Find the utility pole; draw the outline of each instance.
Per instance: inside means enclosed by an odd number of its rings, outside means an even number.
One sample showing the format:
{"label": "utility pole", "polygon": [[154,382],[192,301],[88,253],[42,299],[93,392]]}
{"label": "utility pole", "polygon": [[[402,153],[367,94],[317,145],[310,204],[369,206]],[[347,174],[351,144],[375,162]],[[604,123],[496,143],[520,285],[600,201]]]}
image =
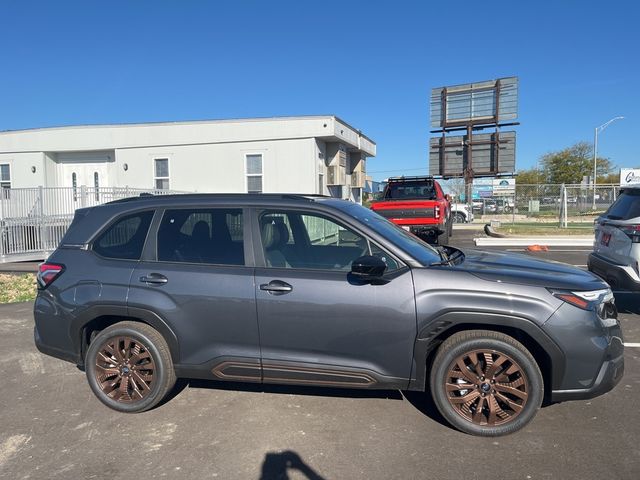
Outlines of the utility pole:
{"label": "utility pole", "polygon": [[611,119],[598,127],[595,128],[594,133],[594,155],[593,178],[593,199],[592,210],[596,211],[596,195],[597,173],[597,158],[598,136],[599,132],[603,131],[612,123],[617,120],[625,119],[623,116],[618,116]]}

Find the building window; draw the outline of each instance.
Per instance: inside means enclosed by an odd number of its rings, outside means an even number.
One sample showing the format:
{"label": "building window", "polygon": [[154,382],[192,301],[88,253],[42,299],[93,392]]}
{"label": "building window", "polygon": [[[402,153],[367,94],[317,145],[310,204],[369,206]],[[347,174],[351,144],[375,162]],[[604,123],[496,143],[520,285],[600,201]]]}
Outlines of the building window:
{"label": "building window", "polygon": [[166,158],[158,158],[154,160],[154,175],[155,189],[162,190],[169,190],[169,160]]}
{"label": "building window", "polygon": [[76,202],[77,200],[77,175],[74,171],[72,174],[72,185],[73,197],[73,201]]}
{"label": "building window", "polygon": [[9,198],[9,189],[11,188],[10,165],[8,164],[0,164],[0,186],[2,193],[2,198]]}
{"label": "building window", "polygon": [[247,188],[247,193],[262,193],[263,189],[263,158],[262,154],[248,154],[246,157],[246,166]]}
{"label": "building window", "polygon": [[324,195],[324,174],[320,173],[318,177],[318,192],[320,195]]}
{"label": "building window", "polygon": [[95,198],[96,202],[99,202],[100,193],[99,190],[99,174],[98,172],[94,172],[94,180],[95,194]]}

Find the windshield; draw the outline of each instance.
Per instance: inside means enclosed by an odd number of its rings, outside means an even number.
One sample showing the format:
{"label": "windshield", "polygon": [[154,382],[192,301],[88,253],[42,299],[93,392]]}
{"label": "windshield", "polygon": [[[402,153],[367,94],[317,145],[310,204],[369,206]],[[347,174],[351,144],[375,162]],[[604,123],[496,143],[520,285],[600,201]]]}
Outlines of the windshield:
{"label": "windshield", "polygon": [[385,199],[418,199],[437,200],[437,195],[432,181],[415,181],[413,182],[399,182],[389,183],[385,189],[384,196]]}
{"label": "windshield", "polygon": [[441,257],[437,250],[431,246],[371,210],[354,203],[348,202],[332,202],[332,205],[338,208],[371,228],[397,246],[419,262],[424,266],[440,261]]}

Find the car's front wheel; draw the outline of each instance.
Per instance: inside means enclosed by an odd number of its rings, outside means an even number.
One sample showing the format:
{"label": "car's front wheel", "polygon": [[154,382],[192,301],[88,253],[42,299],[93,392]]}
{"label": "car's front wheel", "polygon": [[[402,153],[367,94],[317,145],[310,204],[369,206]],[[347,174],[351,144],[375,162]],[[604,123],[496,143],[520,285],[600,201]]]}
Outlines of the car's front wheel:
{"label": "car's front wheel", "polygon": [[106,328],[93,338],[86,353],[85,368],[89,385],[98,399],[111,408],[122,412],[133,413],[149,410],[158,404],[173,387],[176,379],[169,348],[163,337],[153,328],[145,324],[127,321],[123,321]]}
{"label": "car's front wheel", "polygon": [[453,216],[453,223],[466,223],[466,218],[464,214],[459,212],[455,212]]}
{"label": "car's front wheel", "polygon": [[432,365],[430,383],[433,400],[440,412],[451,425],[466,433],[483,436],[498,436],[512,433],[524,427],[536,414],[542,403],[544,387],[543,380],[539,367],[530,352],[520,343],[510,336],[498,332],[475,330],[459,332],[451,336],[440,346]]}

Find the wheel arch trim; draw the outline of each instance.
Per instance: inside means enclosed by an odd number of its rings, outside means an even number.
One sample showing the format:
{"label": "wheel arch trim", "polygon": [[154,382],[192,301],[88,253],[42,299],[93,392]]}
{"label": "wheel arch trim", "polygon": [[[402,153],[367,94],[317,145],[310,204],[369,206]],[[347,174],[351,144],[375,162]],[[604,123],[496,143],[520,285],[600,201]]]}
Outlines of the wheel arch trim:
{"label": "wheel arch trim", "polygon": [[[461,330],[480,329],[502,331],[506,330],[522,332],[533,341],[541,351],[549,357],[550,364],[546,373],[550,375],[550,384],[545,386],[545,394],[559,388],[563,380],[565,368],[565,357],[563,352],[553,340],[537,325],[532,321],[521,317],[490,312],[460,312],[452,311],[438,316],[418,332],[414,348],[414,360],[409,389],[426,391],[426,381],[429,373],[427,364],[430,359],[443,339]],[[538,363],[542,360],[535,354],[541,352],[531,352]]]}
{"label": "wheel arch trim", "polygon": [[137,321],[147,324],[157,330],[163,337],[167,343],[171,353],[172,361],[175,363],[179,362],[180,356],[180,352],[178,338],[173,330],[160,315],[150,310],[133,307],[128,307],[120,305],[110,305],[95,305],[90,307],[85,310],[71,322],[70,329],[70,336],[74,345],[74,350],[78,353],[81,364],[83,366],[87,345],[84,335],[85,328],[93,321],[101,317],[120,317],[122,320]]}

